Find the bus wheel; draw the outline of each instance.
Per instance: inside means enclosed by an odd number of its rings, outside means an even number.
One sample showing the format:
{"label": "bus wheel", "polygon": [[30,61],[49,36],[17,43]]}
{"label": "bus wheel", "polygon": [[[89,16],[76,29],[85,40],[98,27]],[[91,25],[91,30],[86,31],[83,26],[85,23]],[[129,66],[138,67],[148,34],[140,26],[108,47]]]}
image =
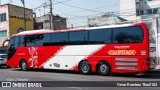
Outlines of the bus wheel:
{"label": "bus wheel", "polygon": [[79,65],[79,72],[82,74],[86,75],[91,73],[91,67],[90,63],[86,61],[82,61]]}
{"label": "bus wheel", "polygon": [[99,64],[98,62],[97,71],[99,75],[106,76],[110,74],[111,73],[111,69],[109,64],[106,62],[100,62]]}
{"label": "bus wheel", "polygon": [[20,66],[21,70],[26,71],[27,69],[27,63],[24,59],[22,62],[21,60]]}
{"label": "bus wheel", "polygon": [[11,67],[7,65],[7,68],[11,68]]}

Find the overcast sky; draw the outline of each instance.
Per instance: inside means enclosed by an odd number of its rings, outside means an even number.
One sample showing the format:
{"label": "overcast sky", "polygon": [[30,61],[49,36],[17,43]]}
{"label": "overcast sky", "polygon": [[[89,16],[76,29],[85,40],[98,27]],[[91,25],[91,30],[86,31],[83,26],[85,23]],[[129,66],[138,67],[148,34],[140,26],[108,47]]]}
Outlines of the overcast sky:
{"label": "overcast sky", "polygon": [[[115,12],[119,11],[119,6],[118,1],[120,0],[67,0],[53,0],[53,3],[57,3],[57,4],[53,5],[54,9],[53,10],[54,15],[59,15],[67,18],[67,25],[68,23],[70,26],[71,22],[74,26],[80,26],[87,25],[87,18],[91,17],[98,16],[102,15],[108,12]],[[37,7],[46,2],[47,3],[49,4],[49,0],[25,0],[26,6],[28,8],[33,9]],[[19,6],[23,6],[23,3],[22,5],[21,0],[1,0],[1,4],[5,4],[11,2],[11,3]],[[43,7],[36,10],[37,16],[41,16],[44,15],[44,11],[46,15],[49,11],[49,7],[48,7],[44,10],[45,9]],[[63,2],[64,3],[58,3],[56,2]],[[65,2],[62,1],[67,1]]]}

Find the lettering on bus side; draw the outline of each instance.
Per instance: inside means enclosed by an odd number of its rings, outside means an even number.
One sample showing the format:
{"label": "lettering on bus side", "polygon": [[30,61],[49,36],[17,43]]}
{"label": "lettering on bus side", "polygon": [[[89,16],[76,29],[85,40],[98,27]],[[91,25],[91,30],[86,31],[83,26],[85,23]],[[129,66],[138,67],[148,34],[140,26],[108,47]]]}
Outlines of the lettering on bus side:
{"label": "lettering on bus side", "polygon": [[136,55],[137,52],[134,50],[109,50],[108,53],[110,55]]}

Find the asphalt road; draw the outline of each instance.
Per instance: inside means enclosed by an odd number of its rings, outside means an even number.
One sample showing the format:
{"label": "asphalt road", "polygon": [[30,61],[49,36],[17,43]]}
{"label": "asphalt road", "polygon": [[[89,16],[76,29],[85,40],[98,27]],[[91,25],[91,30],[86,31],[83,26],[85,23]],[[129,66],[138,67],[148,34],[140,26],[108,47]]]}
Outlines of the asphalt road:
{"label": "asphalt road", "polygon": [[[65,71],[47,70],[37,70],[21,71],[20,69],[16,69],[3,67],[1,68],[0,69],[0,81],[37,81],[59,81],[63,82],[68,81],[74,82],[75,81],[93,81],[95,85],[91,86],[88,84],[89,87],[88,88],[86,84],[85,87],[83,87],[76,85],[74,88],[71,84],[72,87],[68,86],[68,87],[63,86],[63,84],[59,83],[57,85],[58,87],[52,87],[52,85],[51,84],[50,88],[30,88],[30,90],[50,90],[50,89],[53,90],[53,89],[54,88],[54,90],[107,90],[105,89],[114,90],[151,90],[159,90],[160,88],[160,87],[96,87],[97,84],[98,86],[99,81],[104,81],[104,82],[99,82],[104,84],[102,85],[114,85],[111,81],[119,81],[117,82],[124,81],[128,82],[131,81],[160,81],[160,70],[156,70],[143,74],[145,75],[141,75],[121,74],[113,74],[110,76],[100,76],[95,73],[94,73],[91,75],[82,75],[77,72],[71,71]],[[0,90],[19,90],[23,89],[24,90],[28,90],[28,88],[0,88]],[[83,86],[85,82],[83,82],[82,85]],[[106,81],[110,81],[111,82],[105,82]],[[90,84],[92,84],[91,82]]]}

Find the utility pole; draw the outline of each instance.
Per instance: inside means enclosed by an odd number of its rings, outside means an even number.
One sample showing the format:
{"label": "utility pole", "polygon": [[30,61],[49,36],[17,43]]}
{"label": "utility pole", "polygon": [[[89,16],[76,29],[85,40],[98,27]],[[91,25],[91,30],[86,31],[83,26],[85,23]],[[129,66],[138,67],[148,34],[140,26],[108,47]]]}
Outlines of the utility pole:
{"label": "utility pole", "polygon": [[24,31],[26,31],[26,17],[25,4],[25,0],[21,0],[22,4],[23,3],[24,15]]}
{"label": "utility pole", "polygon": [[43,5],[44,11],[44,16],[46,13],[45,14],[46,11],[46,6],[47,8],[46,4],[48,3],[44,3],[44,7]]}
{"label": "utility pole", "polygon": [[73,29],[73,24],[71,24],[71,29]]}
{"label": "utility pole", "polygon": [[48,0],[50,1],[50,29],[53,30],[54,30],[53,19],[53,13],[52,8],[53,10],[52,5],[52,0]]}

